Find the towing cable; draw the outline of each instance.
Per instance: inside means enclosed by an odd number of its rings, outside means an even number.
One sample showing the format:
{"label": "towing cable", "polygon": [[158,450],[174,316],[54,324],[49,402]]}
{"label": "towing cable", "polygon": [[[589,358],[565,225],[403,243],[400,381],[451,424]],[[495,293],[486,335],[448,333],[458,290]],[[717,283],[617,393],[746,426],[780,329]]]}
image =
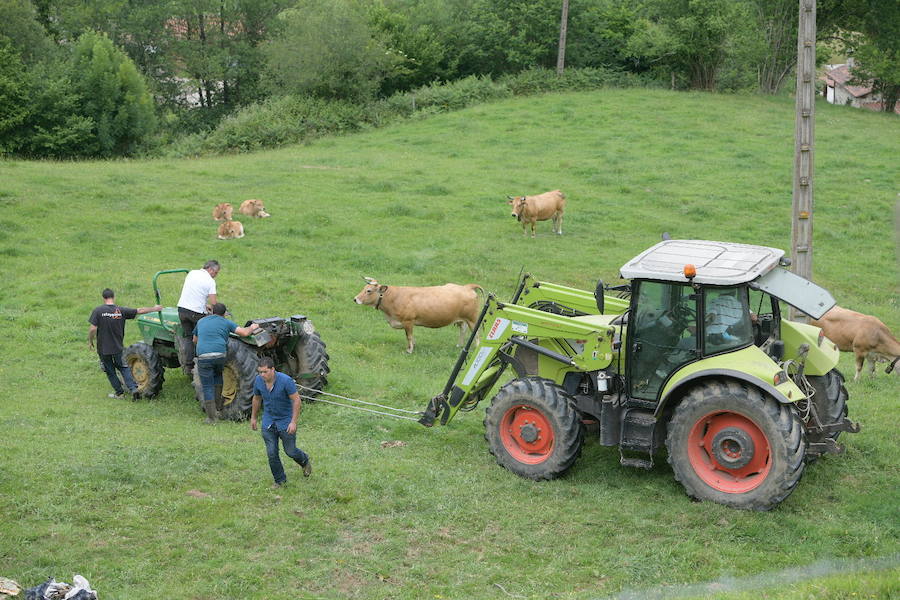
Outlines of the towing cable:
{"label": "towing cable", "polygon": [[[329,404],[363,411],[400,419],[410,420],[418,422],[421,417],[424,413],[423,411],[415,411],[392,407],[338,395],[308,387],[297,383],[297,387],[305,391],[307,390],[316,395],[310,395],[301,393],[300,397],[311,401],[312,402]],[[392,412],[386,412],[339,402],[323,399],[321,395],[324,395],[350,402],[381,408]],[[417,415],[414,417],[395,413],[404,413],[410,415]]]}

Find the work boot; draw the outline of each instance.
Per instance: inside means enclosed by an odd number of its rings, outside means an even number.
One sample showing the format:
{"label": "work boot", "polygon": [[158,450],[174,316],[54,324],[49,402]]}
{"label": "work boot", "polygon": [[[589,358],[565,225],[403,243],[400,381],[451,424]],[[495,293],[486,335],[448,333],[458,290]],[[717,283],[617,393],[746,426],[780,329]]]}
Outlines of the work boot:
{"label": "work boot", "polygon": [[311,463],[311,459],[308,458],[306,465],[303,465],[302,468],[303,475],[304,477],[308,477],[311,475],[312,469]]}
{"label": "work boot", "polygon": [[220,411],[224,408],[224,398],[222,395],[223,385],[215,385],[214,393],[216,409]]}
{"label": "work boot", "polygon": [[210,425],[215,424],[217,420],[217,413],[216,408],[215,401],[204,401],[202,405],[207,417],[204,422]]}

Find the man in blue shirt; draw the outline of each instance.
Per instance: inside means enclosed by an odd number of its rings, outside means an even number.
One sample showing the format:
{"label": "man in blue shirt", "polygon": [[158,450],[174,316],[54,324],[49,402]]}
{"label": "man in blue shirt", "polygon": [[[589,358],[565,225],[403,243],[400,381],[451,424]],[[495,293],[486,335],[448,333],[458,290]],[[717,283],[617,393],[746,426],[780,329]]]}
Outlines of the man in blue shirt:
{"label": "man in blue shirt", "polygon": [[294,381],[291,377],[275,370],[273,360],[269,357],[262,357],[257,368],[258,375],[254,384],[250,425],[252,430],[257,431],[257,417],[261,403],[263,407],[262,424],[262,436],[264,440],[270,468],[274,479],[273,487],[278,488],[286,482],[286,475],[279,454],[278,444],[279,438],[286,454],[302,467],[304,477],[309,477],[312,470],[309,456],[296,446],[297,419],[301,408],[301,400]]}
{"label": "man in blue shirt", "polygon": [[205,423],[210,424],[216,423],[217,413],[222,407],[223,368],[226,362],[229,333],[234,332],[241,336],[247,336],[261,329],[254,323],[247,327],[240,327],[235,323],[224,317],[227,309],[223,303],[215,303],[212,308],[212,314],[200,319],[194,329],[193,342],[196,346],[196,356],[197,371],[203,389],[204,397],[202,405],[207,416]]}

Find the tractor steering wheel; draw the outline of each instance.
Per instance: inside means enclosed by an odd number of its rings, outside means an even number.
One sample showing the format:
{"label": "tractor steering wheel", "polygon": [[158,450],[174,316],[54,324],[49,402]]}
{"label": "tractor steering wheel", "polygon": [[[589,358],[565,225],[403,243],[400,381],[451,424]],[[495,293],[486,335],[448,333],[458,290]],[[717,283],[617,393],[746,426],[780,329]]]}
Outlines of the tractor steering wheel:
{"label": "tractor steering wheel", "polygon": [[693,309],[683,304],[675,304],[667,313],[669,317],[677,327],[679,332],[687,328],[692,322],[696,324],[696,311]]}

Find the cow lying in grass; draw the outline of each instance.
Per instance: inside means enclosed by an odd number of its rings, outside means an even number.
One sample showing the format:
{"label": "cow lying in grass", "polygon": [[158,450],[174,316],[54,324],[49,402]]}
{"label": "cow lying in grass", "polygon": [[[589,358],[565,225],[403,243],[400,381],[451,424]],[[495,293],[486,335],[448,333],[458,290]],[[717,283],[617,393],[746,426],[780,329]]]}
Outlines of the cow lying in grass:
{"label": "cow lying in grass", "polygon": [[229,220],[221,223],[218,228],[217,235],[218,239],[226,240],[229,239],[238,239],[244,237],[244,230],[241,222]]}
{"label": "cow lying in grass", "polygon": [[263,201],[258,199],[249,199],[242,202],[239,208],[239,213],[256,218],[265,218],[270,216],[270,214],[266,212]]}
{"label": "cow lying in grass", "polygon": [[233,206],[229,203],[225,202],[219,204],[213,209],[212,214],[214,220],[219,221],[228,221],[232,219],[233,213]]}
{"label": "cow lying in grass", "polygon": [[365,278],[366,284],[353,300],[357,304],[370,306],[382,311],[391,327],[405,330],[407,341],[406,353],[412,353],[414,348],[413,327],[417,325],[437,329],[454,323],[460,326],[459,345],[465,342],[466,325],[469,331],[474,330],[479,311],[478,294],[474,291],[482,288],[476,284],[459,285],[450,283],[441,286],[419,287],[408,287],[381,285],[373,278]]}
{"label": "cow lying in grass", "polygon": [[862,370],[864,361],[868,359],[871,375],[875,375],[875,362],[886,361],[890,363],[886,370],[887,374],[894,371],[900,375],[900,369],[894,370],[900,356],[900,343],[891,333],[885,324],[875,317],[835,306],[819,319],[810,322],[821,328],[827,338],[834,342],[841,351],[854,353],[856,357],[856,373],[853,381],[858,381]]}
{"label": "cow lying in grass", "polygon": [[527,235],[526,227],[529,223],[531,227],[531,237],[535,237],[535,225],[537,221],[553,220],[552,228],[554,233],[562,235],[562,220],[566,202],[564,194],[559,189],[538,195],[517,197],[508,196],[507,204],[512,206],[512,216],[522,223],[523,235]]}

